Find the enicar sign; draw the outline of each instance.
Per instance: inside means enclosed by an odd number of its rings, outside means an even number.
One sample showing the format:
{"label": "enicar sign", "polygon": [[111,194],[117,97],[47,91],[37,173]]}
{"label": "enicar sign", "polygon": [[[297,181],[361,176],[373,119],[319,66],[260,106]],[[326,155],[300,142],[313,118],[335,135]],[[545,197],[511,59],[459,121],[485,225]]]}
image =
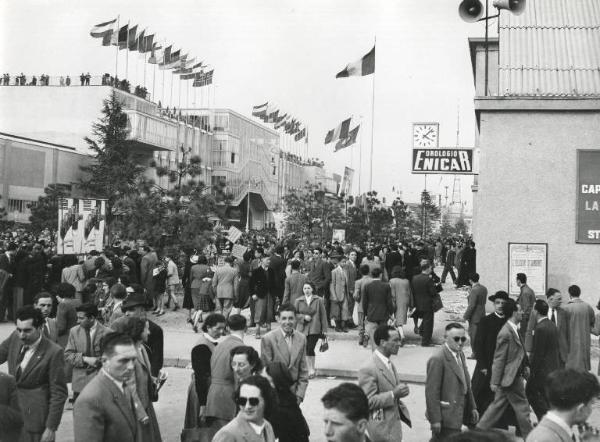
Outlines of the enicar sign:
{"label": "enicar sign", "polygon": [[435,149],[413,148],[413,159],[412,172],[417,174],[421,173],[428,174],[474,174],[473,161],[473,149],[464,149],[460,148],[456,149],[437,148]]}

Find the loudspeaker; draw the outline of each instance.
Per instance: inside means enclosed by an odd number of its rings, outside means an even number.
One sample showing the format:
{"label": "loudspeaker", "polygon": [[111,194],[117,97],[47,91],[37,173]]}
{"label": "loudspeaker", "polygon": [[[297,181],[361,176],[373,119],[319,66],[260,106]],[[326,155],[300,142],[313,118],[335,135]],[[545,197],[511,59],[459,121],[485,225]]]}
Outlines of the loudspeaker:
{"label": "loudspeaker", "polygon": [[[479,20],[483,16],[484,12],[484,8],[480,0],[463,0],[459,6],[459,15],[464,21],[469,22],[475,22]],[[508,2],[509,0],[505,0]]]}
{"label": "loudspeaker", "polygon": [[526,0],[494,0],[492,5],[498,9],[505,9],[511,12],[516,15],[520,15],[525,10]]}

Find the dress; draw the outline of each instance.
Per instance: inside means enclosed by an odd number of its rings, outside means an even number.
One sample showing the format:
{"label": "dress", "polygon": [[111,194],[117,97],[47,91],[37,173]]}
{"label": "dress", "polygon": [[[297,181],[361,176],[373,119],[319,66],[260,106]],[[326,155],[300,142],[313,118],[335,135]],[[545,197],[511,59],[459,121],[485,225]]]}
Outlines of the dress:
{"label": "dress", "polygon": [[[209,311],[213,311],[213,303],[211,295],[212,285],[212,274],[209,266],[202,264],[194,264],[190,270],[191,275],[190,278],[190,288],[193,305],[196,310]],[[205,282],[204,279],[208,279]]]}
{"label": "dress", "polygon": [[407,320],[407,315],[408,309],[411,304],[411,292],[409,280],[395,277],[390,279],[389,283],[391,287],[392,297],[396,308],[395,313],[395,326],[402,326],[406,324]]}

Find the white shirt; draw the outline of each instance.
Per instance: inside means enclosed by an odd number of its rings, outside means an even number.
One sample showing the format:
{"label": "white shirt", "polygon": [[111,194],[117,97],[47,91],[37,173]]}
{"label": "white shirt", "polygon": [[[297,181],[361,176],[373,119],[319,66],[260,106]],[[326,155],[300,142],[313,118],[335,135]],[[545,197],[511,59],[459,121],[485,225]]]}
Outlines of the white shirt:
{"label": "white shirt", "polygon": [[255,432],[257,435],[261,436],[265,427],[265,424],[264,421],[262,425],[258,425],[251,422],[247,421],[248,423]]}
{"label": "white shirt", "polygon": [[[379,350],[375,350],[374,353],[384,364],[391,372],[394,377],[396,376],[393,369],[390,359],[383,355]],[[393,399],[394,397],[393,391],[390,391]]]}
{"label": "white shirt", "polygon": [[113,377],[106,371],[105,371],[103,367],[101,370],[105,376],[113,382],[119,389],[122,393],[124,393],[123,382],[119,381]]}
{"label": "white shirt", "polygon": [[23,371],[33,356],[44,334],[40,334],[40,337],[31,345],[29,347],[25,353],[21,363],[20,366]]}
{"label": "white shirt", "polygon": [[555,325],[558,326],[558,314],[556,310],[557,309],[549,308],[547,316],[549,320],[550,319],[552,322],[552,312],[554,312],[555,320]]}
{"label": "white shirt", "polygon": [[[90,329],[90,334],[92,346],[93,347],[93,344],[95,335],[98,328],[98,322],[97,319],[94,323],[94,324]],[[93,348],[91,350],[93,351]]]}
{"label": "white shirt", "polygon": [[573,432],[570,426],[559,416],[550,410],[546,413],[545,417],[549,420],[555,423],[565,431],[571,439],[573,436]]}
{"label": "white shirt", "polygon": [[220,340],[212,338],[208,333],[203,333],[205,338],[209,341],[216,345],[220,342],[218,341]]}
{"label": "white shirt", "polygon": [[458,353],[453,350],[449,347],[447,343],[445,343],[446,348],[448,349],[455,358],[455,359],[460,367],[462,367],[462,361],[461,361],[459,356]]}

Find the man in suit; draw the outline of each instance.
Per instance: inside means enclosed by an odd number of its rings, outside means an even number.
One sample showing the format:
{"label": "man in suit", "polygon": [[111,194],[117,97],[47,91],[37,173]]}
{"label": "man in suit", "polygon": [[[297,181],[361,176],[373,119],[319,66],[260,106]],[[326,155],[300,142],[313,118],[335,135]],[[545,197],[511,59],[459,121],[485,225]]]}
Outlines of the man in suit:
{"label": "man in suit", "polygon": [[328,321],[330,321],[330,307],[329,303],[330,291],[329,289],[331,280],[331,268],[328,262],[321,257],[323,253],[321,247],[315,247],[313,251],[313,257],[309,267],[308,278],[315,286],[317,290],[317,295],[324,299]]}
{"label": "man in suit", "polygon": [[[547,395],[550,405],[550,409],[531,433],[526,437],[526,442],[573,442],[576,438],[571,428],[572,426],[585,423],[589,417],[595,402],[600,394],[600,385],[596,376],[588,372],[571,369],[562,369],[555,371],[549,375],[546,383],[547,387]],[[589,440],[581,436],[576,440]],[[594,441],[597,437],[589,439]]]}
{"label": "man in suit", "polygon": [[336,323],[335,332],[348,332],[345,322],[349,319],[348,310],[348,303],[349,289],[347,275],[344,269],[345,261],[345,257],[338,255],[331,255],[330,261],[334,268],[331,273],[330,294],[330,316]]}
{"label": "man in suit", "polygon": [[235,294],[234,285],[236,279],[238,275],[237,269],[234,265],[234,258],[230,256],[225,258],[225,264],[217,268],[213,277],[212,286],[216,295],[217,304],[216,311],[217,311],[227,318],[230,314],[233,307],[234,295]]}
{"label": "man in suit", "polygon": [[238,314],[233,314],[227,320],[227,324],[230,334],[217,345],[213,353],[210,361],[211,371],[211,382],[209,387],[206,401],[205,414],[207,420],[207,424],[215,431],[221,428],[234,418],[236,414],[236,406],[233,400],[234,386],[234,378],[233,371],[231,367],[231,350],[237,347],[244,345],[244,337],[247,325],[246,318]]}
{"label": "man in suit", "polygon": [[346,327],[353,329],[359,325],[353,323],[353,314],[355,303],[353,295],[358,270],[357,265],[357,254],[356,250],[350,250],[348,253],[348,259],[344,266],[348,283],[348,310],[349,318],[346,323]]}
{"label": "man in suit", "polygon": [[0,365],[8,361],[8,373],[15,376],[20,405],[23,413],[24,429],[21,441],[36,442],[51,442],[55,440],[55,433],[60,423],[64,406],[67,396],[64,368],[64,355],[61,347],[45,338],[42,331],[44,320],[41,312],[32,306],[24,306],[16,312],[16,330],[5,341],[0,344]]}
{"label": "man in suit", "polygon": [[73,397],[75,401],[82,390],[97,373],[101,366],[101,352],[100,343],[102,338],[111,331],[111,330],[98,322],[99,310],[94,304],[89,303],[76,307],[78,325],[74,327],[70,330],[68,341],[65,350],[65,361],[73,367],[72,382]]}
{"label": "man in suit", "polygon": [[0,372],[0,442],[10,442],[19,440],[23,423],[22,413],[19,405],[18,394],[15,378],[8,374]]}
{"label": "man in suit", "polygon": [[153,271],[158,261],[158,256],[149,246],[145,245],[142,248],[143,255],[141,259],[140,266],[140,284],[145,288],[147,296],[151,299],[154,295],[154,284]]}
{"label": "man in suit", "polygon": [[421,273],[412,277],[412,288],[416,309],[416,313],[423,319],[419,328],[419,333],[422,337],[421,346],[428,346],[433,345],[431,341],[433,332],[434,322],[433,300],[437,293],[434,283],[430,276],[432,272],[431,264],[427,261],[423,261],[420,266]]}
{"label": "man in suit", "polygon": [[401,343],[401,338],[398,332],[394,327],[385,324],[378,326],[374,333],[374,342],[377,347],[373,354],[359,370],[358,383],[367,396],[369,404],[369,421],[367,426],[369,434],[374,440],[391,441],[402,441],[402,422],[411,427],[410,415],[407,408],[400,399],[409,395],[409,389],[407,385],[400,381],[396,368],[390,361],[390,357],[397,354]]}
{"label": "man in suit", "polygon": [[454,264],[456,256],[456,246],[454,243],[450,243],[444,259],[444,268],[441,276],[441,280],[442,284],[444,284],[449,273],[451,277],[454,285],[456,281],[456,276],[454,270]]}
{"label": "man in suit", "polygon": [[47,292],[39,292],[34,299],[34,307],[39,310],[40,310],[45,320],[43,331],[45,337],[53,342],[58,343],[58,330],[55,318],[50,318],[49,316],[52,310],[53,304],[53,299],[51,294]]}
{"label": "man in suit", "polygon": [[504,305],[503,309],[505,315],[508,319],[498,335],[491,376],[490,387],[495,394],[494,400],[489,406],[476,427],[486,430],[492,427],[500,418],[509,405],[513,408],[522,437],[526,438],[532,428],[529,418],[529,405],[525,393],[524,380],[529,377],[528,359],[519,332],[519,326],[523,315],[520,305],[510,298]]}
{"label": "man in suit", "polygon": [[98,374],[85,386],[74,405],[73,415],[74,435],[75,442],[95,442],[132,441],[136,440],[137,427],[135,409],[130,389],[125,387],[126,382],[135,376],[135,362],[137,358],[137,353],[133,341],[129,336],[116,332],[112,332],[105,335],[102,351],[102,367]]}
{"label": "man in suit", "polygon": [[[131,284],[130,287],[133,291],[128,296],[121,306],[125,316],[134,316],[148,321],[150,334],[147,341],[143,343],[148,353],[151,365],[151,370],[152,376],[157,377],[163,366],[164,354],[164,335],[161,327],[147,318],[146,306],[147,300],[143,293],[143,287],[137,284]],[[117,323],[121,318],[112,322]]]}
{"label": "man in suit", "polygon": [[371,347],[373,351],[376,346],[374,339],[374,333],[379,325],[386,324],[395,311],[391,294],[391,288],[389,284],[381,280],[381,271],[378,267],[371,271],[372,280],[365,285],[362,295],[362,306],[364,317],[366,323],[365,330],[371,342]]}
{"label": "man in suit", "polygon": [[517,302],[520,306],[523,312],[523,317],[522,321],[519,325],[521,335],[525,336],[527,331],[527,327],[536,298],[534,292],[527,284],[527,276],[523,273],[518,273],[516,276],[516,281],[517,285],[520,289],[520,293],[517,299]]}
{"label": "man in suit", "polygon": [[591,331],[594,327],[595,323],[595,315],[592,307],[584,301],[580,299],[581,289],[576,285],[571,285],[568,289],[570,299],[564,308],[567,314],[569,329],[568,335],[569,351],[565,367],[589,371],[591,368],[590,353],[591,355]]}
{"label": "man in suit", "polygon": [[547,316],[549,308],[547,303],[540,299],[535,302],[532,317],[537,316],[537,323],[532,333],[532,350],[529,358],[531,366],[531,373],[527,383],[526,390],[527,397],[539,421],[548,410],[548,405],[544,390],[547,376],[552,372],[560,368],[559,346],[558,331],[556,326]]}
{"label": "man in suit", "polygon": [[4,275],[4,283],[0,285],[0,322],[5,322],[5,316],[8,312],[8,319],[12,319],[13,312],[13,288],[14,278],[16,274],[16,261],[17,245],[11,241],[6,248],[6,251],[2,254],[0,254],[0,270],[6,271],[7,275]]}
{"label": "man in suit", "polygon": [[324,430],[325,436],[328,442],[370,442],[371,440],[367,433],[367,427],[369,416],[369,404],[368,399],[362,389],[355,384],[351,383],[343,383],[327,391],[321,399],[324,407]]}
{"label": "man in suit", "polygon": [[295,330],[296,322],[296,311],[295,307],[289,304],[283,304],[279,310],[279,320],[280,328],[273,330],[265,335],[261,341],[261,359],[264,366],[276,362],[281,362],[286,365],[293,381],[291,388],[292,393],[294,393],[299,404],[303,401],[306,391],[308,383],[308,370],[306,360],[306,337],[301,333]]}
{"label": "man in suit", "polygon": [[432,432],[432,441],[442,441],[453,435],[461,432],[462,425],[473,425],[477,423],[478,415],[471,387],[470,377],[463,352],[463,348],[467,339],[464,327],[458,323],[449,323],[445,329],[445,344],[428,360],[425,392],[426,400],[426,416],[430,423]]}
{"label": "man in suit", "polygon": [[[464,320],[469,322],[469,326],[468,331],[471,345],[473,345],[477,331],[477,328],[481,320],[485,315],[485,306],[488,292],[487,288],[479,283],[480,277],[478,273],[474,273],[469,276],[469,282],[471,286],[468,297],[468,306],[463,316]],[[472,353],[469,359],[475,359],[475,352],[472,346]]]}
{"label": "man in suit", "polygon": [[[569,319],[566,311],[561,307],[562,297],[561,293],[557,289],[549,288],[546,293],[546,299],[548,306],[547,318],[557,327],[558,335],[558,344],[560,368],[564,368],[569,352]],[[525,347],[527,352],[531,354],[533,342],[533,332],[540,319],[539,313],[534,309],[530,317],[525,338]]]}
{"label": "man in suit", "polygon": [[283,255],[284,251],[284,245],[278,245],[275,249],[274,253],[270,258],[269,267],[273,272],[273,294],[278,303],[281,305],[284,293],[286,274],[285,275],[286,262],[282,255]]}
{"label": "man in suit", "polygon": [[290,276],[285,279],[285,286],[282,304],[286,304],[288,303],[293,305],[295,303],[296,299],[303,296],[303,288],[304,284],[307,280],[307,276],[300,272],[301,261],[297,260],[291,260],[291,272]]}

